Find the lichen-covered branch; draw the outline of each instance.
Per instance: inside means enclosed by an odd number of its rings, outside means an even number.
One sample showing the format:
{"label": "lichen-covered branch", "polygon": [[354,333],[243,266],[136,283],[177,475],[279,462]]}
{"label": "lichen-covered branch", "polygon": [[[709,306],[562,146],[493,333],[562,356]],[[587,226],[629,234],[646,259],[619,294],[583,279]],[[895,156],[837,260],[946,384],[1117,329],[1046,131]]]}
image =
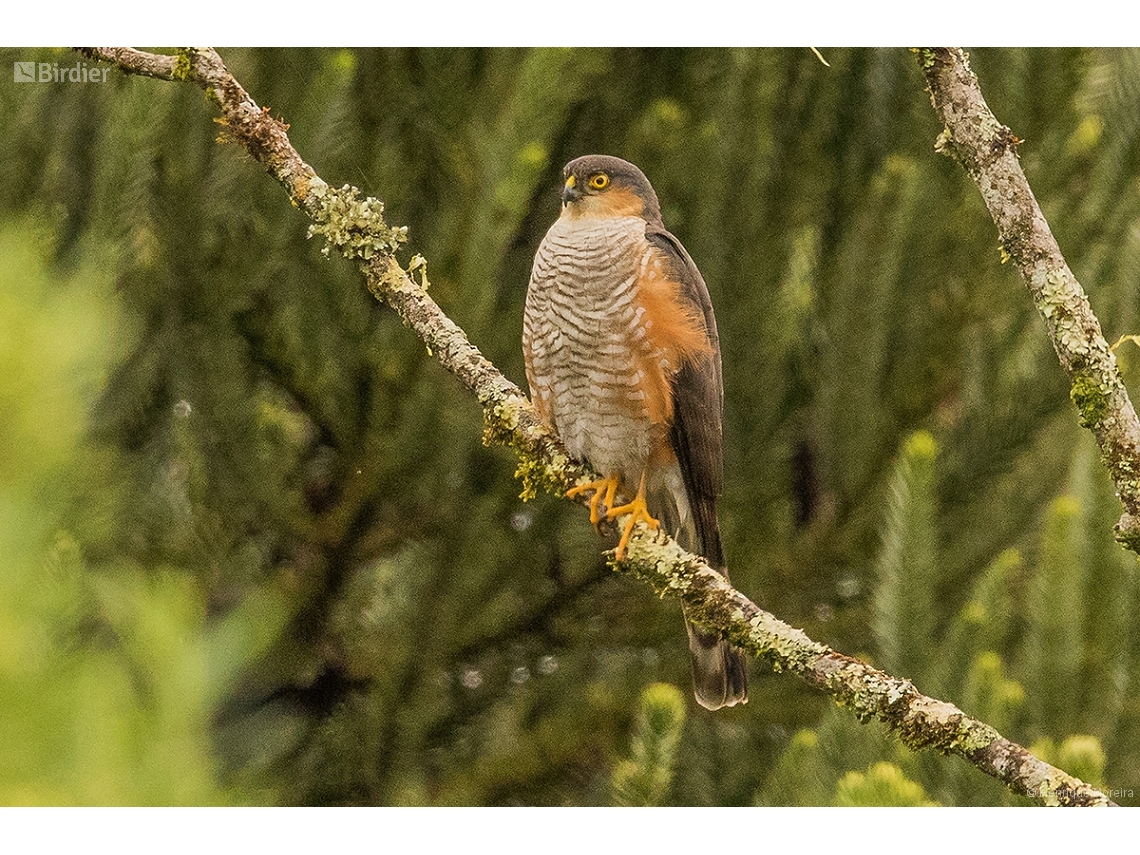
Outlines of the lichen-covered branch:
{"label": "lichen-covered branch", "polygon": [[1070,381],[1070,395],[1079,412],[1080,423],[1094,433],[1104,459],[1125,510],[1115,528],[1116,540],[1140,555],[1140,422],[1119,374],[1116,361],[1084,291],[1066,263],[1024,175],[1017,154],[1018,139],[1010,129],[999,122],[988,107],[964,51],[956,48],[920,49],[918,54],[935,110],[945,127],[934,144],[937,150],[956,157],[976,183],[999,232],[1002,248],[1018,269],[1043,320],[1061,364]]}
{"label": "lichen-covered branch", "polygon": [[1005,783],[1012,790],[1051,805],[1086,806],[1113,804],[1105,794],[1041,760],[987,724],[969,716],[950,703],[922,695],[909,680],[895,677],[817,642],[754,604],[700,559],[682,550],[675,542],[658,533],[642,533],[631,544],[624,568],[649,582],[660,595],[681,598],[688,618],[721,630],[734,643],[771,663],[776,670],[788,670],[830,695],[841,706],[849,708],[861,721],[879,719],[912,750],[930,749],[962,757],[983,772]]}
{"label": "lichen-covered branch", "polygon": [[[286,189],[292,201],[314,220],[312,230],[360,266],[369,290],[392,307],[419,336],[436,359],[474,393],[483,408],[485,441],[509,445],[519,454],[524,497],[542,487],[564,495],[567,488],[593,474],[569,458],[559,440],[543,426],[525,395],[487,360],[427,294],[426,263],[417,255],[406,271],[392,254],[405,233],[384,223],[380,201],[361,198],[355,188],[329,189],[290,146],[284,125],[258,106],[229,74],[217,53],[207,49],[180,52],[176,57],[160,57],[126,49],[84,48],[86,56],[112,61],[129,72],[167,79],[185,79],[210,91],[222,109],[228,139],[242,144]],[[820,644],[761,609],[727,583],[700,558],[682,550],[673,540],[640,524],[621,563],[614,567],[645,579],[662,595],[681,599],[690,618],[720,632],[746,650],[767,660],[776,670],[788,670],[827,693],[862,719],[879,718],[911,748],[929,748],[960,756],[1015,791],[1052,805],[1111,805],[1102,792],[1041,761],[982,722],[965,715],[953,705],[920,694],[909,681],[891,676]]]}

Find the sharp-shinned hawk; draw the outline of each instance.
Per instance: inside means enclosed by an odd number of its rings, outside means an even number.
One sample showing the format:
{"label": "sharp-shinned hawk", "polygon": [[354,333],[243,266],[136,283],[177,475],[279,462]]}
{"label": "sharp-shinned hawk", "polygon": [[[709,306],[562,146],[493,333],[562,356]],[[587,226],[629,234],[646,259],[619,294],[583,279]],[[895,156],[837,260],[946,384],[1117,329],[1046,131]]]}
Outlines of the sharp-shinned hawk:
{"label": "sharp-shinned hawk", "polygon": [[[616,551],[620,559],[638,519],[654,527],[659,523],[685,548],[700,555],[727,578],[715,507],[723,482],[722,418],[723,394],[719,341],[708,290],[700,272],[680,242],[663,225],[657,196],[641,169],[613,156],[589,155],[573,160],[564,168],[561,215],[547,233],[536,254],[527,295],[523,329],[523,348],[532,400],[541,418],[560,436],[570,454],[589,463],[604,479],[575,488],[572,493],[592,490],[591,521],[630,515]],[[747,701],[746,666],[740,650],[687,622],[696,699],[710,710]],[[618,494],[627,501],[615,506]]]}

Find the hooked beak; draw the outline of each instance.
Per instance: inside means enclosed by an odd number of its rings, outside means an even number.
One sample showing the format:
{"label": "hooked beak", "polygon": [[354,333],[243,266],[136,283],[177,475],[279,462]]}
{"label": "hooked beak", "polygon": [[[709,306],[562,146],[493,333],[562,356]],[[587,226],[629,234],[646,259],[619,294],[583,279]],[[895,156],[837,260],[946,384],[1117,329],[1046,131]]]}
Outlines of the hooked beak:
{"label": "hooked beak", "polygon": [[583,191],[576,186],[577,183],[574,175],[570,175],[566,180],[561,196],[563,205],[579,200],[583,195]]}

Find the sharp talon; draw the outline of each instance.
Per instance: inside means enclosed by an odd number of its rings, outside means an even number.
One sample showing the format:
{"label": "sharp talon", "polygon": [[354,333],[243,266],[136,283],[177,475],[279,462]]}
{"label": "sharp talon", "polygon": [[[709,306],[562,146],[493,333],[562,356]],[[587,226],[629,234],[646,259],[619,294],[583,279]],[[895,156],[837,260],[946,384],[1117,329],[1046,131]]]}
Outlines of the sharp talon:
{"label": "sharp talon", "polygon": [[613,520],[629,514],[630,519],[625,525],[615,553],[617,560],[623,559],[630,538],[638,521],[645,522],[650,529],[657,529],[660,523],[649,514],[645,499],[645,477],[643,473],[637,496],[629,503],[614,507],[614,503],[619,484],[616,476],[593,481],[573,487],[566,492],[567,497],[575,497],[587,491],[594,491],[589,503],[591,524],[597,529],[603,520]]}
{"label": "sharp talon", "polygon": [[659,526],[659,521],[650,516],[645,500],[645,476],[643,472],[637,495],[634,500],[625,505],[609,508],[606,515],[607,519],[616,519],[627,514],[631,517],[625,527],[614,556],[619,561],[623,559],[629,540],[638,521],[645,522],[650,529],[656,530]]}
{"label": "sharp talon", "polygon": [[[593,481],[571,488],[566,492],[567,497],[575,497],[588,490],[595,491],[589,503],[590,510],[590,520],[596,530],[602,521],[609,518],[608,510],[613,504],[618,485],[617,477],[611,477]],[[599,512],[599,504],[604,502],[607,513],[603,514]]]}

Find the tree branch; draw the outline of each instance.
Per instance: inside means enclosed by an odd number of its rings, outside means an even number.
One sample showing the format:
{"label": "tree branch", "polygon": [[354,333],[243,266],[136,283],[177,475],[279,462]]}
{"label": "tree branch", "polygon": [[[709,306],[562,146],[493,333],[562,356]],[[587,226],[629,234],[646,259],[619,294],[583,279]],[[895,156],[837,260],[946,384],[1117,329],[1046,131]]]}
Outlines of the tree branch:
{"label": "tree branch", "polygon": [[[426,264],[417,255],[406,272],[392,255],[403,233],[384,224],[381,202],[360,198],[355,188],[330,189],[290,146],[284,125],[257,106],[211,49],[182,51],[176,57],[161,57],[127,49],[82,48],[88,57],[110,61],[129,72],[167,79],[184,79],[206,90],[221,107],[227,138],[239,143],[285,187],[292,201],[314,220],[310,233],[319,233],[359,265],[367,285],[377,298],[387,302],[416,333],[440,363],[474,393],[483,408],[485,442],[507,444],[519,454],[524,499],[541,486],[559,494],[594,474],[569,458],[559,440],[544,427],[524,394],[489,362],[427,294]],[[616,569],[640,576],[661,595],[681,599],[691,619],[712,628],[779,670],[788,670],[823,691],[864,721],[877,717],[909,747],[957,755],[1016,791],[1050,805],[1112,805],[1105,794],[1039,759],[949,703],[922,695],[908,680],[897,678],[822,645],[755,605],[701,559],[682,550],[673,540],[640,524],[621,563],[610,561]],[[417,285],[411,273],[418,270],[421,282]]]}
{"label": "tree branch", "polygon": [[976,183],[999,232],[1004,258],[1013,259],[1043,320],[1061,365],[1070,379],[1070,395],[1079,412],[1080,424],[1093,432],[1125,510],[1113,531],[1118,542],[1140,555],[1140,422],[1118,371],[1115,357],[1104,337],[1085,292],[1069,268],[1022,171],[1017,154],[1018,137],[998,121],[988,107],[964,51],[955,47],[918,50],[933,106],[945,128],[936,141],[935,150],[956,157]]}

